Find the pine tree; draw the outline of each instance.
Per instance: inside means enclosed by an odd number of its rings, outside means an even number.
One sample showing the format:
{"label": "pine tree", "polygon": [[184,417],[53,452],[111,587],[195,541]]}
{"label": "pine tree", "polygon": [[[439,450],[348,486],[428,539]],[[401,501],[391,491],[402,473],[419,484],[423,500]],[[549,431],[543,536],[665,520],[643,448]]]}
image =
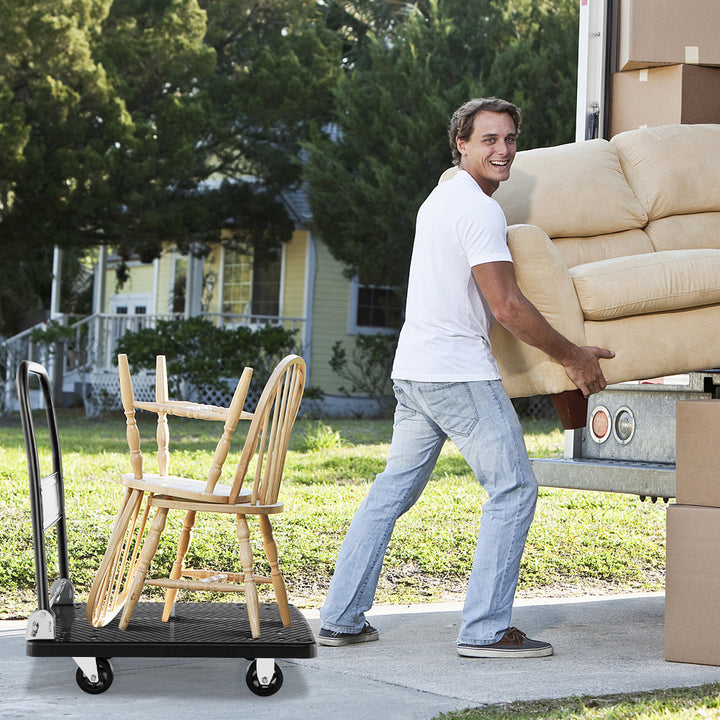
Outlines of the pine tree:
{"label": "pine tree", "polygon": [[[309,155],[306,176],[313,215],[318,231],[335,257],[345,265],[349,276],[358,275],[362,283],[403,288],[406,282],[417,210],[451,160],[446,127],[453,110],[469,97],[483,94],[482,71],[492,52],[492,8],[489,3],[434,2],[426,15],[416,11],[390,41],[369,40],[357,68],[340,83],[336,91],[335,122],[324,136],[318,131],[306,146]],[[467,51],[471,36],[475,45],[473,52]]]}
{"label": "pine tree", "polygon": [[417,209],[451,161],[446,128],[453,110],[471,97],[498,96],[515,102],[523,109],[522,148],[566,142],[574,133],[574,116],[577,34],[577,11],[572,0],[475,0],[437,0],[414,12],[390,35],[365,34],[363,44],[356,44],[355,66],[336,89],[334,122],[323,135],[319,130],[305,146],[310,158],[305,172],[316,228],[336,258],[345,265],[348,276],[358,275],[363,284],[390,285],[402,289],[406,280]]}
{"label": "pine tree", "polygon": [[491,94],[500,95],[522,107],[523,121],[519,148],[544,147],[573,141],[575,134],[575,113],[577,80],[578,4],[573,0],[514,0],[504,3],[504,17],[512,29],[512,38],[495,56],[487,81],[488,90]]}

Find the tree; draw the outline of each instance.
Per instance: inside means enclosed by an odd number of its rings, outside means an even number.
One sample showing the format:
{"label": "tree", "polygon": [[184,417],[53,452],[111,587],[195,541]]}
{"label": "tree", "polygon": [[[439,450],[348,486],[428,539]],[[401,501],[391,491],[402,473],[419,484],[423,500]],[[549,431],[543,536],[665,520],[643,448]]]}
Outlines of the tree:
{"label": "tree", "polygon": [[372,38],[357,69],[342,80],[335,93],[335,118],[327,133],[316,132],[306,147],[309,157],[306,172],[311,207],[318,231],[336,258],[346,265],[348,276],[358,275],[363,283],[401,287],[405,286],[417,209],[450,161],[446,127],[451,113],[465,98],[483,92],[476,67],[472,72],[457,58],[466,55],[467,37],[454,29],[457,22],[455,11],[463,14],[464,23],[472,10],[475,43],[487,51],[476,50],[479,64],[491,49],[492,8],[487,2],[433,4],[427,16],[417,11],[395,35],[391,44]]}
{"label": "tree", "polygon": [[417,10],[389,38],[366,37],[354,70],[339,83],[335,95],[334,123],[324,133],[317,131],[305,146],[309,159],[305,175],[317,230],[336,258],[345,265],[348,276],[358,275],[364,284],[392,285],[402,289],[406,281],[417,209],[452,160],[447,143],[447,124],[453,110],[470,97],[496,95],[517,101],[526,111],[521,137],[524,148],[565,141],[573,127],[577,12],[569,0],[556,3],[543,0],[436,0]]}
{"label": "tree", "polygon": [[130,130],[129,118],[111,88],[105,70],[92,56],[91,37],[109,8],[109,0],[39,0],[32,2],[1,0],[0,9],[0,117],[0,233],[6,270],[0,278],[3,331],[17,331],[36,319],[48,304],[52,245],[74,242],[84,226],[72,220],[104,171],[108,149],[125,138]]}
{"label": "tree", "polygon": [[342,62],[345,70],[352,71],[363,66],[368,44],[375,40],[392,42],[395,36],[409,18],[417,12],[427,14],[428,0],[419,0],[415,2],[407,0],[325,0],[319,4],[323,19],[329,29],[338,35],[342,41]]}
{"label": "tree", "polygon": [[[0,124],[3,131],[0,153],[0,231],[4,246],[17,250],[8,262],[18,267],[30,252],[47,259],[53,245],[78,248],[110,243],[125,259],[136,253],[147,262],[158,255],[166,242],[200,254],[208,243],[221,241],[262,253],[289,239],[293,225],[278,198],[278,191],[298,181],[297,150],[311,123],[327,115],[334,80],[340,73],[340,45],[308,1],[269,0],[260,4],[245,0],[0,0]],[[1,280],[0,295],[7,297],[21,293],[11,272]],[[39,303],[47,308],[49,292]]]}
{"label": "tree", "polygon": [[525,0],[521,2],[505,3],[504,17],[511,27],[512,38],[495,56],[487,81],[488,92],[505,97],[523,109],[523,123],[520,141],[520,148],[544,147],[573,141],[575,134],[575,113],[577,86],[578,17],[578,3],[573,0]]}

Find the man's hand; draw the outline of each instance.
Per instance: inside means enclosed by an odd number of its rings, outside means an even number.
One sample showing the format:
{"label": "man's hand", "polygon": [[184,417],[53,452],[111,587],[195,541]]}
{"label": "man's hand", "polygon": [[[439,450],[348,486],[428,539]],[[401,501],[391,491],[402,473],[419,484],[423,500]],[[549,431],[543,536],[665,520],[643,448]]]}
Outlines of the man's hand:
{"label": "man's hand", "polygon": [[576,346],[577,350],[570,359],[562,363],[569,378],[582,392],[585,397],[605,389],[607,383],[599,364],[599,358],[611,359],[616,355],[610,350],[593,346]]}

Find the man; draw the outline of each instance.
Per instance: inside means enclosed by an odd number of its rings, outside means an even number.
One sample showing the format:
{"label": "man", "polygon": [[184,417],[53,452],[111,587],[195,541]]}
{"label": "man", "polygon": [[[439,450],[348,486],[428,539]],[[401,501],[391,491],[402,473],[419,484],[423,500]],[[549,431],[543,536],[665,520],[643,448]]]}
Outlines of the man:
{"label": "man", "polygon": [[587,395],[606,387],[598,359],[613,357],[611,350],[575,345],[553,329],[518,288],[506,238],[507,229],[504,214],[491,195],[510,174],[521,117],[518,107],[497,98],[473,99],[454,112],[450,127],[450,145],[459,173],[433,190],[419,210],[410,271],[405,321],[401,332],[392,373],[397,401],[392,441],[386,469],[378,475],[353,520],[341,549],[321,617],[320,644],[334,646],[377,640],[379,632],[365,621],[365,612],[371,607],[386,548],[397,518],[415,503],[427,483],[447,437],[453,441],[487,492],[472,570],[468,584],[457,645],[458,654],[471,657],[537,657],[553,654],[550,643],[531,639],[509,624],[521,558],[537,498],[537,484],[526,453],[522,431],[513,407],[502,386],[488,337],[493,317],[515,335],[561,362],[571,380]]}

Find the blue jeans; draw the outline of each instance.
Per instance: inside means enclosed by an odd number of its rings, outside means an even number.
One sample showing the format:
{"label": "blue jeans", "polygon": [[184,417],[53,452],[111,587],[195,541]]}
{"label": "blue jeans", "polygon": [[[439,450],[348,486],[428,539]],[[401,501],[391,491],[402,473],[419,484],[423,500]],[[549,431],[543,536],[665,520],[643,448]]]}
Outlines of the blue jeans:
{"label": "blue jeans", "polygon": [[339,632],[359,632],[364,625],[366,612],[372,605],[384,557],[396,520],[416,502],[428,481],[447,437],[453,442],[490,496],[484,504],[472,571],[468,583],[458,642],[476,644],[489,644],[497,641],[509,626],[521,559],[528,530],[534,515],[538,489],[525,446],[522,430],[513,407],[500,381],[430,383],[400,380],[395,382],[396,407],[392,442],[385,470],[377,476],[367,496],[356,512],[339,553],[334,573],[321,614],[323,628]]}

